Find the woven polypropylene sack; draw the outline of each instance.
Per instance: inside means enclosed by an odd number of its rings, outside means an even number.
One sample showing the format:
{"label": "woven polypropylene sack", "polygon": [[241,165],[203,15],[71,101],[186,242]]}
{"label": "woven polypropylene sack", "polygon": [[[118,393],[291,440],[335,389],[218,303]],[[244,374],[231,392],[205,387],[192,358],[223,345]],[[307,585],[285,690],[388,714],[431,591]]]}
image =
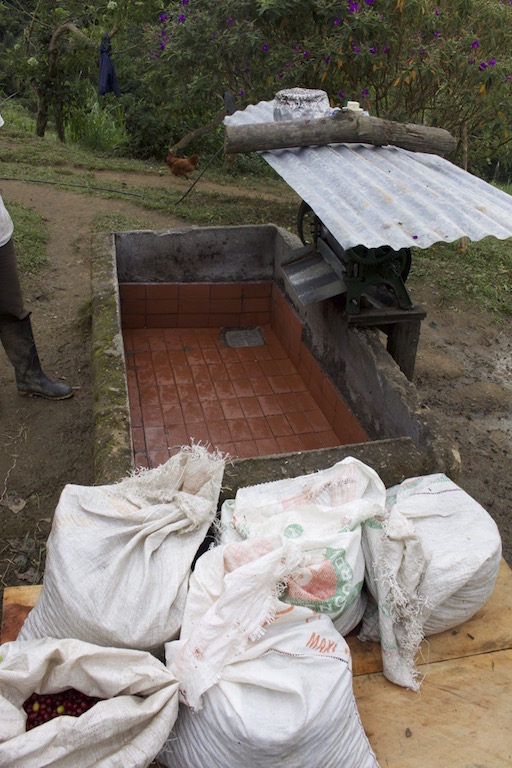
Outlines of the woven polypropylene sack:
{"label": "woven polypropylene sack", "polygon": [[[164,664],[146,652],[101,647],[79,641],[45,638],[40,640],[11,642],[0,646],[0,768],[68,768],[75,766],[82,768],[146,768],[164,744],[178,711],[178,683]],[[23,703],[32,693],[49,694],[59,692],[72,687],[87,695],[104,699],[77,718],[63,715],[26,731]]]}
{"label": "woven polypropylene sack", "polygon": [[47,636],[79,639],[99,645],[147,650],[162,656],[165,642],[178,636],[187,592],[192,563],[215,516],[225,463],[221,456],[200,446],[182,450],[159,467],[135,475],[116,484],[96,487],[69,485],[64,488],[59,501],[48,541],[44,580],[40,598],[27,618],[20,632],[19,639],[33,639]]}
{"label": "woven polypropylene sack", "polygon": [[342,634],[350,632],[360,621],[365,607],[365,595],[362,590],[365,567],[361,543],[361,523],[384,512],[385,486],[375,471],[355,458],[350,457],[324,470],[311,474],[239,489],[234,499],[224,503],[222,511],[221,541],[275,534],[293,540],[305,556],[302,569],[288,584],[283,600],[295,605],[306,607],[329,616]]}
{"label": "woven polypropylene sack", "polygon": [[439,473],[407,480],[387,491],[387,506],[393,506],[413,524],[420,537],[427,563],[425,575],[420,586],[420,592],[425,606],[422,619],[425,636],[451,629],[468,620],[483,607],[492,594],[497,579],[502,553],[501,539],[497,525],[487,511],[466,492],[443,474]]}
{"label": "woven polypropylene sack", "polygon": [[366,581],[373,598],[365,612],[360,640],[380,640],[385,652],[383,656],[384,672],[390,680],[406,687],[419,688],[418,673],[413,664],[423,637],[448,630],[468,620],[483,607],[492,594],[498,575],[502,551],[501,538],[495,522],[481,505],[442,473],[408,479],[387,491],[386,512],[382,518],[367,521],[364,526],[362,541],[366,565]]}
{"label": "woven polypropylene sack", "polygon": [[322,768],[378,768],[377,761],[362,726],[353,693],[350,651],[345,640],[334,627],[331,620],[306,608],[286,604],[276,598],[276,590],[301,564],[302,556],[293,542],[285,541],[277,545],[266,539],[252,539],[220,547],[206,553],[199,559],[191,582],[181,639],[166,645],[167,662],[173,675],[180,679],[181,710],[165,747],[158,757],[160,763],[171,768],[266,768],[270,766]]}

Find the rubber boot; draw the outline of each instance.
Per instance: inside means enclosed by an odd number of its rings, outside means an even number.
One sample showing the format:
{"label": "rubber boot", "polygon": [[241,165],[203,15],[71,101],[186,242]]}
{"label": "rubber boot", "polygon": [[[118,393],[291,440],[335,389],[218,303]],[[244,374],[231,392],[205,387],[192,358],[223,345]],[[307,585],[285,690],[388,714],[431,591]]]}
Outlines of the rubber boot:
{"label": "rubber boot", "polygon": [[42,371],[32,332],[30,317],[24,319],[6,323],[0,324],[0,338],[9,359],[14,367],[18,392],[21,396],[37,396],[54,400],[67,399],[73,395],[72,387],[66,384],[50,380]]}

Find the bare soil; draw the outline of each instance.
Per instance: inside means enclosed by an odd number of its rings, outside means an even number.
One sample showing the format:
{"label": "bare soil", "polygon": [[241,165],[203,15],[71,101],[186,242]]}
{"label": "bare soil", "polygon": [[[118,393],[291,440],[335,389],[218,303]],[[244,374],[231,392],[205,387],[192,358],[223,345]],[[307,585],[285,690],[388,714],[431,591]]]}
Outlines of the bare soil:
{"label": "bare soil", "polygon": [[[142,220],[149,228],[162,229],[186,224],[176,216],[143,210],[133,200],[108,201],[42,184],[2,181],[0,191],[7,204],[13,200],[39,212],[46,220],[50,235],[47,266],[37,274],[22,277],[25,304],[32,312],[33,329],[44,371],[51,377],[68,381],[74,388],[73,399],[56,402],[18,396],[14,381],[14,373],[1,347],[0,354],[0,587],[40,583],[44,572],[45,546],[60,493],[66,483],[93,485],[92,395],[90,369],[90,326],[86,308],[90,295],[90,237],[94,219],[101,214],[118,212]],[[509,512],[512,502],[512,416],[512,323],[506,320],[499,323],[477,310],[443,307],[432,287],[412,285],[410,289],[415,301],[427,309],[427,318],[423,323],[414,380],[423,403],[436,414],[459,445],[463,473],[458,483],[488,510],[500,527],[506,560],[512,565],[512,528]],[[151,179],[130,175],[97,173],[98,184],[113,178],[124,181],[128,189],[132,183],[149,185]],[[152,177],[155,184],[174,184],[178,194],[188,188],[182,180]],[[230,185],[230,194],[250,195]]]}

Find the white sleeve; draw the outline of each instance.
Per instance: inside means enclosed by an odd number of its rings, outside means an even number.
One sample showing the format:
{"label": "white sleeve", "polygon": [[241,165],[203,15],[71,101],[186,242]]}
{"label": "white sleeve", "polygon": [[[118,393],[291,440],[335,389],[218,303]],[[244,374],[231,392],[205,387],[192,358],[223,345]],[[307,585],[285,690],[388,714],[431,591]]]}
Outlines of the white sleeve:
{"label": "white sleeve", "polygon": [[5,206],[1,197],[0,198],[0,247],[4,246],[8,242],[12,236],[13,232],[13,223],[8,211]]}

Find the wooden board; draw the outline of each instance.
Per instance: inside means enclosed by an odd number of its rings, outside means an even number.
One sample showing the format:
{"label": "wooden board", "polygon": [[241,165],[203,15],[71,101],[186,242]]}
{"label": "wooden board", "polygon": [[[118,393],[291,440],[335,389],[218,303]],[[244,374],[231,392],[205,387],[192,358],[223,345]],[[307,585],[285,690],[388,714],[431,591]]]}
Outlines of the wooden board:
{"label": "wooden board", "polygon": [[512,649],[430,664],[425,670],[425,677],[419,694],[393,685],[380,674],[364,675],[354,678],[354,692],[362,722],[381,768],[505,768],[512,765],[512,729],[510,725],[510,714],[512,710]]}
{"label": "wooden board", "polygon": [[[459,658],[492,651],[512,648],[512,570],[502,558],[496,585],[492,596],[483,608],[470,620],[451,630],[428,637],[423,643],[416,664],[423,665],[442,660]],[[349,635],[347,639],[353,658],[353,676],[382,672],[380,643],[360,642],[355,635]]]}
{"label": "wooden board", "polygon": [[42,585],[25,586],[9,587],[4,589],[3,600],[1,634],[0,639],[2,644],[16,639],[18,634],[25,619],[39,597]]}

